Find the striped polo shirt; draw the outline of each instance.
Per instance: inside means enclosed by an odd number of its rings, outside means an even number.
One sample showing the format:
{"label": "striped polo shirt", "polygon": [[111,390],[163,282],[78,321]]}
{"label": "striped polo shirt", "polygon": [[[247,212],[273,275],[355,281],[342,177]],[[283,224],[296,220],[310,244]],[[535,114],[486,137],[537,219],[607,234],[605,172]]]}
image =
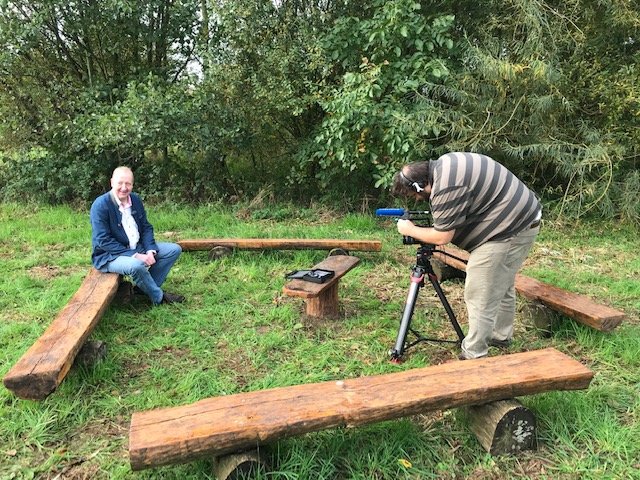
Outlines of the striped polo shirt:
{"label": "striped polo shirt", "polygon": [[487,156],[481,154],[454,152],[442,156],[434,161],[430,161],[430,176],[432,183],[430,201],[433,218],[433,227],[439,231],[456,230],[452,243],[466,250],[471,251],[485,242],[503,240],[511,237],[530,227],[533,222],[540,218],[541,205],[535,194],[521,181],[505,167]]}

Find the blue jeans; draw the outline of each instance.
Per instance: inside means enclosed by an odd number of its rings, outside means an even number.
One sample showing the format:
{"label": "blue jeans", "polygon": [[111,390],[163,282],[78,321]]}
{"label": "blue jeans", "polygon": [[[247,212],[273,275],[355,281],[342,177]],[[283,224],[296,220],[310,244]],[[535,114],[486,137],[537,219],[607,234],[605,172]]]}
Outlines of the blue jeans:
{"label": "blue jeans", "polygon": [[156,256],[156,263],[148,268],[145,263],[133,257],[125,256],[121,256],[108,263],[101,271],[116,273],[126,276],[130,276],[135,284],[147,295],[148,295],[154,304],[161,304],[163,297],[163,292],[161,287],[174,263],[176,262],[182,251],[181,247],[177,244],[173,243],[157,243],[158,249]]}

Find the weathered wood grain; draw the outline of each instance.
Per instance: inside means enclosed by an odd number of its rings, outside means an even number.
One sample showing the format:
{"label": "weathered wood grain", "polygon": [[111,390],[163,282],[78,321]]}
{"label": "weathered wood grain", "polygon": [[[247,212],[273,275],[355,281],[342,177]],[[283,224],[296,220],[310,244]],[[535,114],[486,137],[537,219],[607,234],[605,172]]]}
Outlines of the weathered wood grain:
{"label": "weathered wood grain", "polygon": [[574,390],[587,388],[593,376],[592,372],[579,362],[552,348],[466,361],[454,362],[389,374],[294,386],[210,398],[188,405],[133,413],[130,426],[129,449],[131,468],[136,470],[168,464],[181,463],[205,456],[216,456],[244,449],[248,449],[283,438],[334,427],[350,427],[427,412],[483,403],[554,390]]}
{"label": "weathered wood grain", "polygon": [[296,250],[307,249],[329,250],[336,249],[343,249],[349,251],[381,251],[381,242],[373,240],[352,240],[330,239],[290,239],[282,238],[276,239],[268,238],[264,239],[256,238],[223,238],[219,239],[187,239],[176,242],[181,246],[184,251],[201,250],[210,250],[218,246],[232,248],[253,250],[268,249]]}
{"label": "weathered wood grain", "polygon": [[[626,315],[622,311],[597,303],[587,296],[570,292],[517,273],[515,284],[516,291],[527,299],[539,302],[577,321],[600,331],[609,332],[618,326],[624,319]],[[448,265],[464,271],[469,255],[466,251],[447,246],[445,250],[458,258],[457,259],[441,253],[434,253],[433,257]]]}
{"label": "weathered wood grain", "polygon": [[3,378],[3,384],[17,396],[25,399],[42,400],[57,388],[69,370],[78,352],[117,292],[120,279],[118,274],[100,272],[92,268],[78,290],[42,335],[23,355]]}

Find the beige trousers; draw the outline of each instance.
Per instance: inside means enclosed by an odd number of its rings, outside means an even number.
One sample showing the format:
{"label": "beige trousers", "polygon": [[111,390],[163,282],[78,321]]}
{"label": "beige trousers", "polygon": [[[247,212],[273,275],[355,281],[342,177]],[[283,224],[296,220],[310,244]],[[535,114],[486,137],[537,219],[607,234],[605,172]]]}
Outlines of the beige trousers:
{"label": "beige trousers", "polygon": [[512,340],[515,312],[515,276],[525,260],[539,232],[539,226],[524,231],[513,237],[506,240],[485,243],[471,252],[467,265],[464,296],[468,314],[469,330],[462,344],[462,353],[465,358],[470,359],[486,356],[488,352],[488,341],[493,340]]}

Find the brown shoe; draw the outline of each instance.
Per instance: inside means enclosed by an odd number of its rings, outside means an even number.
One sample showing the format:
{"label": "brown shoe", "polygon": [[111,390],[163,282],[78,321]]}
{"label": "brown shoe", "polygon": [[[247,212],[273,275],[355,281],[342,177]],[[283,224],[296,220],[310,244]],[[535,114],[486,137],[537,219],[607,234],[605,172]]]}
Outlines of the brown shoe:
{"label": "brown shoe", "polygon": [[185,298],[184,296],[177,294],[173,294],[168,292],[164,292],[163,297],[161,303],[163,304],[167,304],[180,303],[184,302]]}

